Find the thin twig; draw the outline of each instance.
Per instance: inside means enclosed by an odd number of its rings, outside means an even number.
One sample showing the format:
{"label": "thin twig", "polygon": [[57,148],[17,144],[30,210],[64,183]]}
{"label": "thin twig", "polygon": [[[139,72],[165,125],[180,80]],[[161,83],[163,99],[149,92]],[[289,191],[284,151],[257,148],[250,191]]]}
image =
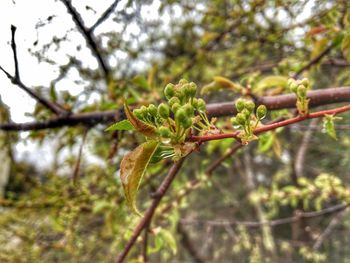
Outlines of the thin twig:
{"label": "thin twig", "polygon": [[184,159],[180,159],[179,161],[173,164],[169,171],[167,176],[164,179],[157,190],[154,196],[152,203],[145,213],[143,217],[137,226],[136,226],[132,235],[125,247],[123,251],[120,253],[115,262],[120,263],[124,261],[130,250],[134,245],[137,239],[141,233],[145,228],[151,220],[162,198],[165,194],[167,190],[176,176],[183,163]]}
{"label": "thin twig", "polygon": [[50,110],[54,113],[61,116],[65,116],[69,114],[67,111],[57,104],[46,99],[33,92],[32,90],[25,85],[23,83],[20,78],[19,67],[17,52],[17,48],[15,38],[16,27],[13,25],[11,25],[11,48],[12,48],[15,67],[15,75],[13,76],[7,71],[2,67],[0,65],[0,70],[3,71],[3,72],[12,83],[20,88],[37,101]]}
{"label": "thin twig", "polygon": [[341,221],[343,218],[347,213],[347,209],[341,211],[336,215],[334,217],[330,222],[326,228],[322,233],[322,234],[317,237],[316,241],[313,246],[314,251],[315,250],[319,250],[321,246],[324,241],[332,232],[335,228]]}
{"label": "thin twig", "polygon": [[68,12],[72,17],[78,29],[84,37],[90,49],[97,60],[104,74],[104,76],[107,83],[110,76],[110,71],[109,67],[106,62],[103,58],[100,52],[96,42],[93,35],[91,31],[87,29],[83,20],[81,16],[77,11],[72,4],[70,0],[61,0],[66,7],[68,11]]}
{"label": "thin twig", "polygon": [[17,49],[15,40],[16,26],[12,25],[11,26],[11,46],[13,53],[15,68],[15,78],[16,80],[20,80],[20,76],[19,69],[17,53]]}
{"label": "thin twig", "polygon": [[112,13],[116,7],[120,0],[115,0],[112,5],[109,6],[105,11],[93,25],[89,28],[88,32],[91,34],[96,28],[97,27],[109,17]]}
{"label": "thin twig", "polygon": [[86,139],[89,130],[88,126],[84,131],[81,144],[79,150],[78,157],[75,166],[72,178],[73,180],[73,185],[76,185],[78,181],[79,177],[79,173],[81,160],[82,156],[83,149]]}
{"label": "thin twig", "polygon": [[347,208],[350,204],[348,203],[346,204],[340,204],[330,207],[324,209],[319,211],[307,212],[301,212],[294,216],[272,220],[259,222],[255,221],[236,221],[214,220],[208,220],[206,221],[194,219],[181,219],[181,224],[208,224],[214,226],[236,226],[240,225],[253,228],[260,227],[267,225],[272,227],[285,224],[289,224],[298,221],[303,218],[312,218],[327,215],[325,214],[330,214],[341,211]]}
{"label": "thin twig", "polygon": [[177,230],[181,237],[180,236],[180,241],[184,249],[186,249],[189,254],[195,263],[204,263],[205,261],[198,252],[193,245],[188,234],[184,228],[183,228],[182,224],[178,223],[177,228]]}
{"label": "thin twig", "polygon": [[151,222],[149,221],[144,229],[144,236],[143,240],[142,253],[143,263],[147,263],[148,261],[148,236],[150,225]]}

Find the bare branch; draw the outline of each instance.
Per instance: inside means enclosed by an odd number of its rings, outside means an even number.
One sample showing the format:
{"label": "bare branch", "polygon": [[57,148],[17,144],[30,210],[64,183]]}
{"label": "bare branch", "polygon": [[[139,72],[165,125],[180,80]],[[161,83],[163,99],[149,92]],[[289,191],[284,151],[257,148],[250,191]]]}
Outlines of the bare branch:
{"label": "bare branch", "polygon": [[81,160],[82,156],[83,149],[86,139],[89,130],[88,126],[84,131],[81,144],[79,150],[78,156],[74,170],[72,178],[73,180],[73,184],[76,185],[78,181],[79,177],[79,173]]}
{"label": "bare branch", "polygon": [[15,68],[15,75],[13,76],[3,68],[0,65],[0,70],[4,72],[4,73],[11,81],[14,85],[16,85],[30,95],[30,96],[43,105],[54,113],[58,115],[67,115],[68,113],[67,111],[57,104],[46,99],[33,92],[32,90],[25,85],[23,83],[20,78],[19,68],[18,61],[17,52],[17,48],[15,40],[15,36],[16,28],[14,25],[11,25],[11,46],[13,53]]}
{"label": "bare branch", "polygon": [[15,79],[19,80],[20,78],[19,69],[17,53],[17,49],[15,39],[15,33],[17,28],[13,25],[11,25],[11,46],[13,53],[15,68]]}
{"label": "bare branch", "polygon": [[89,30],[88,30],[90,34],[93,33],[93,32],[96,28],[97,27],[109,17],[112,13],[116,7],[120,0],[115,0],[112,5],[109,6],[96,22],[91,26]]}
{"label": "bare branch", "polygon": [[183,224],[208,224],[214,226],[235,226],[240,225],[253,228],[260,227],[267,225],[272,227],[285,224],[289,224],[300,220],[303,218],[312,218],[326,215],[341,211],[347,208],[350,204],[348,203],[346,204],[340,204],[330,207],[324,209],[319,211],[307,212],[301,212],[295,216],[266,221],[259,222],[255,221],[235,221],[215,220],[207,221],[192,219],[182,219],[181,222]]}
{"label": "bare branch", "polygon": [[93,35],[91,31],[87,29],[84,22],[82,18],[75,8],[73,6],[70,0],[61,0],[66,7],[69,13],[72,17],[78,29],[84,37],[90,49],[97,60],[104,74],[104,76],[107,82],[110,75],[110,71],[109,67],[107,63],[103,58],[100,52],[96,42]]}
{"label": "bare branch", "polygon": [[167,176],[164,179],[157,190],[154,196],[154,199],[151,205],[147,210],[139,223],[136,227],[130,239],[124,249],[121,253],[116,260],[116,263],[120,263],[124,261],[124,260],[135,243],[138,237],[148,224],[151,220],[162,198],[165,194],[167,190],[170,186],[176,175],[181,167],[183,163],[184,159],[180,159],[179,161],[173,164],[169,171]]}
{"label": "bare branch", "polygon": [[[107,124],[114,121],[119,121],[126,118],[123,109],[113,111],[108,111],[84,113],[78,113],[65,116],[61,116],[41,122],[17,123],[12,123],[0,124],[0,130],[11,131],[22,131],[48,129],[66,126],[75,126],[81,124],[91,126],[98,124]],[[308,93],[308,97],[310,100],[310,107],[325,105],[342,102],[350,102],[350,87],[340,87],[338,88],[333,88],[318,90],[313,90]],[[262,97],[257,99],[257,105],[263,104],[270,110],[275,110],[287,108],[295,108],[296,98],[294,94],[287,94],[283,95]],[[234,106],[234,102],[213,103],[207,105],[207,113],[209,117],[213,117],[230,116],[236,114],[237,112]]]}

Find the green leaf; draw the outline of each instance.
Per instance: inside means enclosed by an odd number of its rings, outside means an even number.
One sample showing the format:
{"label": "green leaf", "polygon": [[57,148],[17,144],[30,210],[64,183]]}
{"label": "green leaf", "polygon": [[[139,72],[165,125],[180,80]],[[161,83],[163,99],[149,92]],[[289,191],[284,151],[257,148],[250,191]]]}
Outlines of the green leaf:
{"label": "green leaf", "polygon": [[138,119],[130,110],[126,102],[124,104],[124,110],[128,120],[133,125],[136,130],[140,132],[144,135],[148,137],[152,138],[157,136],[156,128]]}
{"label": "green leaf", "polygon": [[147,81],[145,77],[141,75],[139,75],[135,76],[132,80],[132,83],[141,88],[147,90],[149,90],[149,86]]}
{"label": "green leaf", "polygon": [[106,129],[104,130],[107,131],[124,130],[134,130],[134,126],[127,120],[124,120],[120,121],[110,126]]}
{"label": "green leaf", "polygon": [[342,41],[341,48],[342,52],[344,56],[347,61],[350,61],[350,33],[349,33],[345,35]]}
{"label": "green leaf", "polygon": [[264,91],[266,89],[272,87],[280,87],[284,90],[287,86],[288,79],[287,77],[279,76],[267,76],[258,82],[254,89],[254,92],[258,92],[260,93]]}
{"label": "green leaf", "polygon": [[336,140],[337,140],[336,131],[334,125],[334,120],[342,119],[340,117],[336,117],[332,115],[325,115],[325,117],[323,119],[323,127],[324,129],[330,137]]}
{"label": "green leaf", "polygon": [[140,145],[135,149],[124,156],[120,166],[120,176],[124,190],[125,195],[128,206],[132,209],[132,211],[141,216],[141,215],[136,206],[136,196],[145,171],[149,163],[151,158],[155,151],[158,145],[158,141],[149,141]]}

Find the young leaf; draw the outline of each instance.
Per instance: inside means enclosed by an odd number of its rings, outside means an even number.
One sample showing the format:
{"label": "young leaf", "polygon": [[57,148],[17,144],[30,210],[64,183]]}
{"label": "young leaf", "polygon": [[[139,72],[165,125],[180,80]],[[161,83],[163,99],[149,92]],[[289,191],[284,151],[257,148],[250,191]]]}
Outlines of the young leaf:
{"label": "young leaf", "polygon": [[141,216],[141,215],[136,206],[136,195],[144,173],[148,165],[150,160],[156,149],[158,145],[158,141],[149,141],[140,145],[135,149],[123,157],[120,167],[120,176],[124,190],[125,195],[128,206],[132,209],[132,211]]}
{"label": "young leaf", "polygon": [[124,104],[124,110],[128,120],[133,125],[136,130],[148,137],[152,138],[157,136],[156,128],[138,119],[130,110],[126,102]]}
{"label": "young leaf", "polygon": [[254,92],[258,92],[261,93],[267,89],[267,88],[274,87],[280,87],[284,90],[287,86],[288,78],[287,78],[283,76],[268,76],[264,78],[257,83],[256,87],[254,87]]}
{"label": "young leaf", "polygon": [[134,130],[134,126],[127,120],[123,120],[113,124],[104,130],[107,131],[124,130]]}
{"label": "young leaf", "polygon": [[336,117],[332,115],[326,115],[323,120],[323,127],[324,129],[330,137],[336,140],[337,140],[336,132],[335,129],[334,124],[334,120],[341,119],[340,117]]}

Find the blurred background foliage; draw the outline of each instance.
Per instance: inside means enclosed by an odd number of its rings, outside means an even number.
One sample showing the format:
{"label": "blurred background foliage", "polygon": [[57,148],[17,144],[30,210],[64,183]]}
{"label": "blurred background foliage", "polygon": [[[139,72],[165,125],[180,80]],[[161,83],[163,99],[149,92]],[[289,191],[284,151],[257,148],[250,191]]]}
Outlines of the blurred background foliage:
{"label": "blurred background foliage", "polygon": [[[35,87],[38,93],[74,112],[106,111],[121,108],[123,97],[131,104],[140,106],[158,102],[163,99],[162,90],[166,84],[184,78],[194,82],[201,88],[204,99],[208,102],[232,101],[241,96],[242,87],[249,87],[253,94],[261,96],[289,93],[285,88],[286,78],[295,75],[309,77],[314,89],[345,86],[350,84],[350,5],[347,0],[280,1],[276,0],[207,0],[185,1],[178,0],[156,1],[119,1],[110,16],[93,30],[98,49],[109,68],[108,76],[97,66],[84,61],[79,52],[89,50],[88,46],[76,45],[71,36],[79,31],[73,24],[64,37],[55,37],[48,42],[40,40],[41,31],[59,21],[59,14],[50,14],[38,29],[38,39],[28,51],[41,62],[56,66],[60,70],[49,86]],[[319,211],[332,206],[349,202],[350,193],[349,182],[350,159],[349,113],[342,115],[343,119],[336,122],[337,141],[324,134],[321,121],[307,121],[267,133],[223,161],[215,170],[207,172],[209,166],[233,147],[234,143],[231,139],[209,142],[188,159],[159,207],[148,234],[148,262],[282,262],[348,262],[349,255],[350,217],[344,210],[276,225],[263,224],[253,225],[238,222],[262,222],[296,216],[300,213]],[[34,131],[21,138],[15,133],[0,132],[2,166],[0,172],[3,196],[0,200],[0,262],[112,262],[125,245],[139,219],[126,208],[118,172],[122,155],[143,141],[143,137],[133,132],[105,132],[106,123],[92,127],[76,126]],[[25,160],[18,161],[11,154],[18,141],[31,140],[54,149],[53,162],[42,168]],[[138,200],[138,206],[143,212],[151,202],[150,193],[154,192],[171,163],[165,160],[148,168]],[[38,104],[30,114],[35,120],[46,120],[52,115],[49,110]],[[80,93],[59,90],[56,86],[67,78],[83,89]],[[130,254],[127,262],[142,262],[142,237]],[[100,15],[93,12],[98,1],[77,10],[82,16],[94,14],[97,20]],[[5,100],[1,105],[0,117],[2,123],[10,120]],[[269,119],[292,115],[294,110],[269,112]],[[228,87],[214,80],[217,75],[230,79],[236,85]],[[66,52],[67,62],[61,64],[51,55],[56,52]],[[229,118],[220,118],[216,124],[224,129],[230,125]],[[307,64],[324,52],[322,58],[309,68],[300,72]],[[318,243],[320,237],[331,225],[332,233]],[[79,1],[72,1],[73,7]]]}

